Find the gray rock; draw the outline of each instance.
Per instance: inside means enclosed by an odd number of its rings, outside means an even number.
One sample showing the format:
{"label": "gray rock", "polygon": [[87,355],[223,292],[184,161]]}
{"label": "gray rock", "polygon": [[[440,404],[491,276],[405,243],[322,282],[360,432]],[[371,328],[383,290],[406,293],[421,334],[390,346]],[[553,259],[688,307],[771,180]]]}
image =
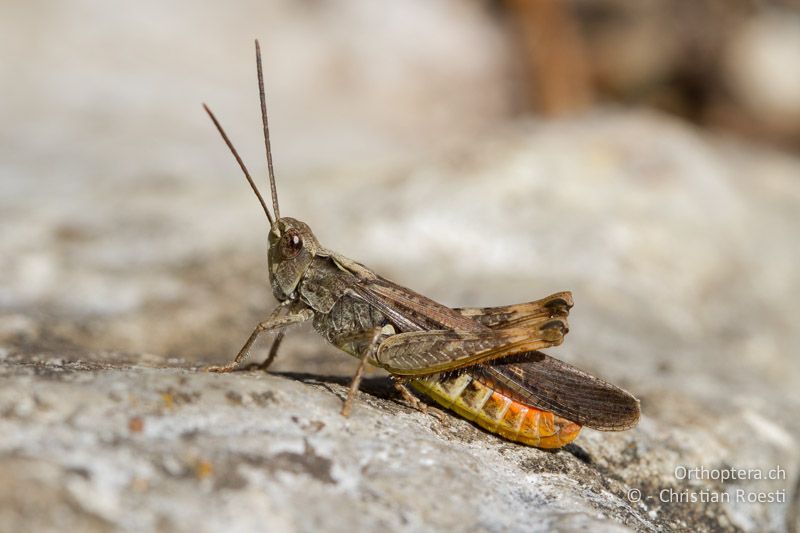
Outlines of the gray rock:
{"label": "gray rock", "polygon": [[[480,3],[408,1],[391,8],[360,0],[340,4],[283,2],[213,7],[145,2],[122,17],[117,6],[98,3],[77,8],[9,6],[0,19],[3,49],[0,148],[0,498],[0,531],[108,530],[219,531],[457,530],[520,531],[798,530],[800,320],[800,160],[717,138],[654,114],[610,111],[562,122],[510,122],[509,43]],[[380,372],[370,372],[349,420],[337,414],[355,363],[304,329],[292,330],[271,373],[205,374],[198,367],[227,361],[274,304],[266,283],[265,229],[260,209],[198,106],[206,98],[215,108],[256,175],[263,175],[249,36],[262,36],[282,213],[308,221],[324,244],[448,305],[500,305],[571,289],[576,301],[567,342],[551,353],[628,389],[642,399],[643,418],[636,430],[610,434],[586,430],[567,450],[547,452],[506,442],[452,415],[445,425],[404,406]],[[766,474],[776,468],[782,479],[717,481],[706,477],[733,467]],[[745,497],[784,490],[781,503],[736,501],[740,490]],[[259,342],[253,358],[264,358],[268,342]],[[731,501],[687,503],[691,496]]]}
{"label": "gray rock", "polygon": [[[14,487],[3,500],[18,505],[3,507],[2,524],[4,531],[24,523],[47,527],[71,523],[86,529],[253,530],[436,530],[540,530],[576,524],[601,525],[615,519],[634,526],[640,519],[637,512],[618,497],[623,484],[568,453],[550,454],[500,441],[457,419],[443,426],[436,419],[405,408],[393,400],[383,380],[369,380],[352,420],[337,414],[345,389],[340,380],[310,375],[267,375],[258,371],[217,377],[154,359],[121,363],[116,355],[107,362],[74,362],[12,357],[3,364],[2,410],[3,414],[2,472],[6,487]],[[26,505],[26,495],[37,500]]]}
{"label": "gray rock", "polygon": [[[2,199],[3,248],[0,323],[0,529],[165,530],[515,530],[785,530],[796,527],[799,423],[798,294],[800,162],[792,158],[711,138],[656,115],[609,112],[567,122],[513,125],[490,132],[484,140],[408,165],[353,165],[278,178],[283,213],[309,221],[323,243],[369,265],[388,277],[452,305],[491,305],[531,299],[562,289],[573,289],[576,301],[566,345],[550,352],[626,388],[642,399],[643,419],[636,429],[618,434],[584,430],[573,447],[553,453],[505,442],[454,416],[444,425],[401,404],[382,373],[371,373],[350,419],[337,414],[354,362],[302,329],[293,330],[272,374],[255,371],[216,376],[197,371],[199,365],[227,361],[273,304],[265,282],[264,225],[244,184],[225,179],[149,178],[112,187],[82,185],[65,197],[28,195],[26,186],[15,180]],[[692,468],[778,470],[778,480],[687,479]],[[744,496],[780,492],[782,503],[740,503],[737,490]],[[731,500],[698,504],[677,500],[694,496]],[[266,341],[255,352],[263,358]]]}

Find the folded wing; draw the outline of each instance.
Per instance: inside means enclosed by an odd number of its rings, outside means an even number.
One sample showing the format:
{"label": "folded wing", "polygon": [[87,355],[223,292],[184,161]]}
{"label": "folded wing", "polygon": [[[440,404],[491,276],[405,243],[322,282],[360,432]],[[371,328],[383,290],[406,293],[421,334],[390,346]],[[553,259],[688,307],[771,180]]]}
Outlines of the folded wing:
{"label": "folded wing", "polygon": [[640,414],[639,401],[628,392],[563,362],[537,351],[531,351],[495,360],[487,364],[480,364],[470,367],[470,371],[480,379],[488,382],[517,401],[554,413],[584,426],[600,430],[612,431],[629,429],[637,424]]}

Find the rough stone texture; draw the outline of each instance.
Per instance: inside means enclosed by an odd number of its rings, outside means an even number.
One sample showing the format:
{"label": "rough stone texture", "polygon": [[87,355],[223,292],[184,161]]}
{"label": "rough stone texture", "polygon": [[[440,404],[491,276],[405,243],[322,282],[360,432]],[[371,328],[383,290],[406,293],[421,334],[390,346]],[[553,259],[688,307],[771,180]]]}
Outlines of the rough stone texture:
{"label": "rough stone texture", "polygon": [[[362,1],[342,10],[298,15],[289,1],[218,13],[144,2],[138,19],[87,1],[74,8],[32,10],[21,3],[3,18],[2,113],[8,126],[0,132],[0,510],[0,530],[161,530],[174,531],[409,530],[789,530],[798,528],[800,319],[800,160],[713,137],[661,116],[612,110],[560,123],[504,122],[504,99],[491,96],[503,77],[501,38],[485,23],[485,13],[456,0],[414,11],[414,38]],[[202,365],[227,361],[274,304],[265,281],[265,226],[256,202],[197,105],[205,97],[214,105],[257,175],[263,176],[249,37],[266,34],[281,212],[310,222],[321,242],[449,305],[492,305],[528,300],[569,288],[576,297],[566,344],[551,353],[624,387],[642,399],[643,419],[635,430],[612,435],[585,430],[572,448],[554,453],[513,445],[452,416],[444,426],[398,402],[383,374],[371,372],[350,420],[337,414],[354,362],[301,328],[291,332],[272,374],[248,372],[219,376],[196,371]],[[784,469],[786,480],[727,482],[675,478],[677,467]],[[785,490],[785,503],[660,503],[664,488],[694,495]],[[359,21],[366,35],[326,29],[326,16]],[[461,41],[485,43],[461,61],[450,60]],[[335,62],[349,77],[334,69],[302,79]],[[644,501],[630,502],[629,491],[640,490]],[[263,358],[268,343],[262,342],[253,355]]]}
{"label": "rough stone texture", "polygon": [[[85,186],[69,198],[4,194],[2,211],[3,241],[0,389],[0,529],[74,527],[90,529],[245,530],[268,526],[270,530],[369,529],[573,530],[577,528],[782,530],[795,518],[798,446],[797,280],[800,164],[794,159],[708,138],[658,116],[604,113],[580,121],[506,127],[475,145],[405,168],[380,170],[355,166],[280,181],[284,212],[310,221],[323,243],[360,259],[390,277],[454,305],[493,304],[529,299],[567,287],[576,293],[571,332],[564,346],[551,352],[626,387],[641,398],[644,416],[637,429],[612,435],[585,430],[574,447],[554,453],[508,444],[453,416],[445,426],[400,404],[381,375],[370,378],[349,421],[337,413],[353,363],[302,328],[292,333],[272,375],[253,371],[221,376],[196,372],[197,364],[226,361],[272,304],[264,283],[263,230],[253,198],[226,195],[231,179],[151,181],[129,185],[125,192]],[[661,503],[660,490],[749,492],[786,489],[786,503]],[[675,469],[681,467],[785,469],[786,480],[725,482],[676,480]],[[631,504],[626,494],[640,489],[646,501]]]}

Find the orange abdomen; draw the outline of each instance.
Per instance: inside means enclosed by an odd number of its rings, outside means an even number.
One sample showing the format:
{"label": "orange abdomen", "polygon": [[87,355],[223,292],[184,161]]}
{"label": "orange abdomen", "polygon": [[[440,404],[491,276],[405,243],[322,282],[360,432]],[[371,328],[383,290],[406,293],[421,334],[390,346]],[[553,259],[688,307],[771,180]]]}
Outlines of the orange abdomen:
{"label": "orange abdomen", "polygon": [[580,431],[581,426],[554,414],[516,401],[473,376],[468,371],[452,377],[444,377],[439,374],[411,381],[414,388],[430,397],[444,407],[452,410],[489,431],[500,435],[510,440],[542,448],[559,448],[573,441]]}

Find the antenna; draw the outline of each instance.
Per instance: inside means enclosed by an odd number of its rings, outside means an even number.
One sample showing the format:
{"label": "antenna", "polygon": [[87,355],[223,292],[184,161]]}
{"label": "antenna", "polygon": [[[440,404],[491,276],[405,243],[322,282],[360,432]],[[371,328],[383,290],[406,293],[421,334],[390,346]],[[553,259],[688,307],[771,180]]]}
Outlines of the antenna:
{"label": "antenna", "polygon": [[271,226],[274,222],[273,219],[262,196],[256,186],[244,163],[225,132],[213,113],[205,103],[202,103],[203,107],[209,116],[241,168],[252,189],[258,198]]}
{"label": "antenna", "polygon": [[266,152],[268,164],[269,179],[274,213],[276,220],[280,218],[276,186],[274,174],[269,131],[262,67],[261,54],[259,41],[256,38],[255,43],[258,81],[260,101]]}

